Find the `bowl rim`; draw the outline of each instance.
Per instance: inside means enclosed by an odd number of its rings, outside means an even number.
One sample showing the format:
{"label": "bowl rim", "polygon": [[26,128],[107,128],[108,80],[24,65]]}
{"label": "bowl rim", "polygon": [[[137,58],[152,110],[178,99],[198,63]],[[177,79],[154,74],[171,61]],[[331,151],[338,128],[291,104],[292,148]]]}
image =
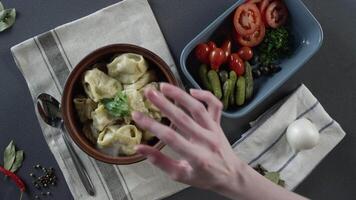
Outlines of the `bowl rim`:
{"label": "bowl rim", "polygon": [[[121,43],[116,44],[112,44],[95,49],[83,58],[72,70],[67,78],[63,92],[61,103],[61,110],[64,126],[72,139],[78,147],[91,157],[95,159],[109,164],[124,165],[133,164],[142,161],[146,159],[143,155],[137,154],[130,156],[121,156],[113,157],[101,152],[97,149],[86,142],[84,138],[85,137],[81,130],[77,130],[74,117],[71,111],[69,104],[73,104],[72,93],[76,81],[81,77],[82,73],[77,72],[83,68],[89,69],[91,67],[90,63],[98,61],[97,59],[107,54],[124,53],[136,53],[141,55],[152,63],[157,66],[157,67],[171,84],[179,85],[177,80],[173,73],[165,61],[153,52],[143,47],[131,44]],[[160,150],[166,145],[160,140],[153,146],[156,149]],[[171,122],[169,126],[173,126]],[[74,106],[72,105],[72,111]]]}
{"label": "bowl rim", "polygon": [[[323,43],[324,36],[322,28],[320,23],[307,7],[301,0],[293,0],[294,3],[299,3],[303,7],[315,24],[317,28],[317,33],[318,37],[317,44],[311,53],[307,56],[293,69],[289,75],[279,81],[266,91],[266,95],[254,100],[254,103],[251,105],[247,105],[242,108],[230,112],[222,111],[222,115],[225,117],[234,119],[235,118],[240,118],[251,112],[253,110],[263,101],[275,91],[279,88],[315,54],[319,50]],[[215,28],[216,25],[223,23],[227,16],[229,16],[237,7],[246,2],[243,0],[239,0],[233,4],[215,19],[210,23],[191,40],[189,41],[183,49],[180,55],[180,64],[183,74],[187,80],[193,87],[198,89],[202,89],[198,83],[193,77],[191,73],[188,70],[185,62],[189,55],[194,49],[194,48],[197,43],[206,33]]]}

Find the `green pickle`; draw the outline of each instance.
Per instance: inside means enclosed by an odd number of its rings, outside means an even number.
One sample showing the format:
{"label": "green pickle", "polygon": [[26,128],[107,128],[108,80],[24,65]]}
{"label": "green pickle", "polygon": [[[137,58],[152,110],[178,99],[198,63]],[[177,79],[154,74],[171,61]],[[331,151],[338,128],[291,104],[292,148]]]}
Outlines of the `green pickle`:
{"label": "green pickle", "polygon": [[219,99],[221,99],[222,95],[222,91],[221,84],[220,82],[218,73],[214,70],[209,70],[208,74],[208,78],[209,82],[211,85],[213,94]]}
{"label": "green pickle", "polygon": [[227,71],[223,70],[222,70],[220,71],[219,72],[220,81],[223,83],[224,83],[228,80],[226,79],[229,79],[229,75]]}
{"label": "green pickle", "polygon": [[246,92],[245,83],[246,85],[245,78],[242,76],[237,79],[236,88],[236,99],[235,99],[237,107],[238,106],[242,106],[245,102],[245,94]]}
{"label": "green pickle", "polygon": [[245,75],[244,75],[246,83],[246,100],[249,100],[253,95],[254,84],[253,80],[252,69],[251,65],[247,62],[245,62]]}
{"label": "green pickle", "polygon": [[232,85],[230,99],[229,98],[229,103],[232,107],[235,103],[235,88],[237,79],[237,75],[236,75],[235,71],[230,71],[229,75],[231,82]]}
{"label": "green pickle", "polygon": [[212,87],[208,79],[207,74],[208,73],[208,69],[207,65],[203,64],[199,67],[199,73],[200,81],[202,82],[204,89],[206,89],[210,91],[212,91]]}
{"label": "green pickle", "polygon": [[224,84],[223,87],[223,98],[222,103],[223,101],[223,107],[225,111],[228,108],[229,104],[229,100],[232,93],[232,81],[231,79],[227,79]]}

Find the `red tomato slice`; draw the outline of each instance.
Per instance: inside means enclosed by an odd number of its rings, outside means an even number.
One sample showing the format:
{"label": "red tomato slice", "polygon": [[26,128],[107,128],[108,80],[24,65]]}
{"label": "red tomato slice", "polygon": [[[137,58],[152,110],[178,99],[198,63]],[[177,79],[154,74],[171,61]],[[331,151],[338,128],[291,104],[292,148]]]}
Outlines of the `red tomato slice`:
{"label": "red tomato slice", "polygon": [[268,6],[265,12],[265,14],[266,20],[268,25],[273,28],[277,28],[281,26],[282,25],[284,25],[287,20],[288,16],[288,12],[287,8],[283,2],[279,1],[274,1]]}
{"label": "red tomato slice", "polygon": [[256,5],[251,3],[246,3],[241,5],[236,9],[234,17],[234,26],[236,31],[241,35],[247,35],[251,34],[257,30],[261,23],[261,15]]}
{"label": "red tomato slice", "polygon": [[259,28],[253,33],[251,35],[243,36],[236,33],[235,34],[236,41],[242,46],[253,47],[254,47],[261,43],[265,35],[265,27],[262,23]]}
{"label": "red tomato slice", "polygon": [[259,2],[259,8],[261,15],[261,19],[265,24],[265,26],[268,25],[265,18],[265,12],[268,6],[273,0],[262,0],[260,4]]}
{"label": "red tomato slice", "polygon": [[262,1],[259,5],[259,9],[261,13],[261,14],[265,11],[268,6],[273,0],[262,0]]}

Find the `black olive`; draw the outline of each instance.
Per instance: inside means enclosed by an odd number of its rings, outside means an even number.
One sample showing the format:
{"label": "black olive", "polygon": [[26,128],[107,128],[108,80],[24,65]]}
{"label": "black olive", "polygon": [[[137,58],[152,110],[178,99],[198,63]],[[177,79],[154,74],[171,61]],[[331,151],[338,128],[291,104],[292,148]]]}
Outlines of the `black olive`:
{"label": "black olive", "polygon": [[283,69],[279,66],[275,66],[277,67],[273,68],[272,72],[275,73],[277,73],[281,71]]}
{"label": "black olive", "polygon": [[260,77],[261,77],[261,71],[259,69],[255,68],[255,70],[254,68],[252,72],[253,74],[253,78],[256,79]]}
{"label": "black olive", "polygon": [[260,68],[262,75],[269,75],[270,71],[269,67],[265,66],[264,66]]}

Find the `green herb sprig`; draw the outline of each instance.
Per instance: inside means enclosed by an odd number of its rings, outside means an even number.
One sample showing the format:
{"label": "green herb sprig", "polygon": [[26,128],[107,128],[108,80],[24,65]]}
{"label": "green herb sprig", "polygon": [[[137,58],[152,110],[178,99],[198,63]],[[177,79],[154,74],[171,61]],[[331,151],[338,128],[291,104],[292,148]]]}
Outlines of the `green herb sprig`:
{"label": "green herb sprig", "polygon": [[115,98],[108,99],[104,99],[101,101],[103,104],[106,110],[113,116],[118,117],[122,117],[129,116],[130,114],[130,108],[128,102],[128,98],[126,94],[121,91],[119,91],[115,97]]}
{"label": "green herb sprig", "polygon": [[0,3],[0,32],[1,32],[9,28],[15,23],[16,17],[16,12],[15,8],[7,9],[6,10],[1,2]]}
{"label": "green herb sprig", "polygon": [[285,27],[278,27],[280,28],[272,29],[268,29],[266,30],[266,34],[263,41],[262,42],[258,47],[259,56],[259,60],[260,64],[266,66],[275,62],[279,59],[283,58],[291,54],[291,36],[288,31]]}

